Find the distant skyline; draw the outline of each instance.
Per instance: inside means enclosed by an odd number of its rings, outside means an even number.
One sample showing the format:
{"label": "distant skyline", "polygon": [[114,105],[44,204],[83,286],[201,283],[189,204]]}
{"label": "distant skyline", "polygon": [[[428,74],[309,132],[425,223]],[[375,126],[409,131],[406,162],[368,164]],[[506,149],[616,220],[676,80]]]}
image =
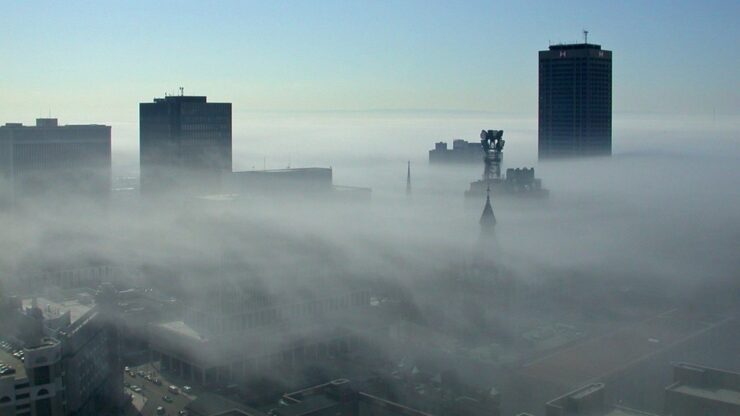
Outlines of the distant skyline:
{"label": "distant skyline", "polygon": [[207,95],[209,100],[233,102],[235,118],[242,111],[299,111],[434,110],[487,111],[537,117],[537,52],[552,43],[582,42],[582,29],[589,29],[589,41],[614,51],[614,113],[641,112],[737,115],[740,111],[740,52],[735,45],[740,35],[736,22],[740,14],[740,1],[690,2],[686,1],[562,2],[501,2],[363,1],[269,2],[223,1],[208,3],[191,1],[63,2],[7,2],[0,17],[0,41],[5,57],[0,78],[0,121],[27,121],[50,114],[64,123],[90,122],[129,123],[138,121],[138,104],[185,87],[185,94]]}

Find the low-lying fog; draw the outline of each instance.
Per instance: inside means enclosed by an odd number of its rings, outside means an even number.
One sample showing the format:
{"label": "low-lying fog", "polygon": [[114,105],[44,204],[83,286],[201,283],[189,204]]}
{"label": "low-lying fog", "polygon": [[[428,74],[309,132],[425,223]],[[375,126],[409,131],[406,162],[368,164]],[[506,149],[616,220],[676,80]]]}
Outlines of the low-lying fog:
{"label": "low-lying fog", "polygon": [[[694,302],[712,304],[713,297],[700,298],[707,287],[731,295],[738,292],[740,261],[740,125],[737,117],[671,118],[663,116],[615,116],[612,158],[540,163],[536,161],[536,120],[481,113],[285,113],[234,113],[234,170],[317,166],[334,167],[334,184],[373,188],[370,201],[314,200],[300,197],[271,199],[244,194],[235,202],[204,201],[140,207],[133,192],[116,193],[108,210],[81,202],[64,205],[26,206],[16,212],[1,214],[4,232],[0,238],[0,264],[4,276],[30,275],[46,265],[63,264],[73,268],[75,261],[93,258],[124,265],[155,264],[200,282],[209,282],[214,273],[258,279],[272,291],[323,290],[328,276],[333,287],[361,279],[379,279],[415,291],[419,282],[446,274],[464,274],[476,254],[483,200],[466,203],[462,193],[481,175],[482,165],[436,167],[428,165],[427,152],[437,141],[476,140],[481,129],[504,129],[504,168],[533,166],[551,195],[547,201],[519,203],[501,198],[492,199],[497,220],[495,241],[487,251],[501,272],[517,280],[542,282],[552,276],[577,275],[593,281],[623,279],[683,296],[699,296]],[[113,123],[115,182],[137,175],[136,125]],[[430,285],[410,298],[421,305],[445,298],[447,287]],[[406,195],[406,162],[411,161],[412,194]],[[453,317],[457,312],[453,303],[443,305],[438,313]]]}
{"label": "low-lying fog", "polygon": [[[334,184],[372,187],[372,201],[361,207],[340,203],[311,209],[312,204],[248,203],[233,215],[244,215],[245,227],[252,221],[278,229],[290,227],[287,239],[310,235],[341,251],[360,251],[362,257],[383,263],[389,252],[423,268],[425,263],[455,258],[469,252],[476,239],[481,204],[464,204],[463,191],[482,174],[482,165],[439,167],[428,165],[427,152],[436,141],[475,140],[480,129],[504,129],[504,168],[533,166],[552,197],[543,204],[511,204],[504,200],[492,201],[497,217],[498,261],[540,274],[549,267],[571,267],[584,269],[595,276],[616,273],[702,281],[730,277],[738,268],[740,241],[740,163],[740,122],[733,116],[686,117],[615,115],[612,158],[538,164],[536,157],[536,120],[483,113],[410,112],[336,113],[234,113],[233,170],[315,166],[334,167]],[[129,125],[114,126],[114,176],[136,176],[136,130]],[[406,198],[406,160],[411,160],[413,196]],[[128,229],[138,221],[156,220],[137,215],[125,222]],[[208,235],[198,229],[198,241],[211,248]]]}

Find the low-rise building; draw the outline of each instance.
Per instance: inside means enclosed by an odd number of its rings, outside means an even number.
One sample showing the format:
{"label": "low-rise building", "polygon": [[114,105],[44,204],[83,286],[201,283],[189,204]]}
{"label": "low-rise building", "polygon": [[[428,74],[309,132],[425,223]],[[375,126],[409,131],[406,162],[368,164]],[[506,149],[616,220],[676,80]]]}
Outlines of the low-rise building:
{"label": "low-rise building", "polygon": [[674,382],[665,389],[665,414],[669,416],[683,416],[705,414],[710,414],[714,416],[727,416],[740,414],[740,373],[685,363],[674,364]]}
{"label": "low-rise building", "polygon": [[556,398],[546,403],[546,416],[657,416],[653,414],[621,406],[610,406],[605,403],[605,384],[601,383],[590,383]]}
{"label": "low-rise building", "polygon": [[394,416],[398,415],[411,416],[432,416],[431,414],[361,391],[353,387],[348,379],[337,379],[326,383],[314,386],[284,395],[279,406],[270,410],[270,414],[276,416],[326,416],[330,415],[347,416]]}
{"label": "low-rise building", "polygon": [[64,390],[61,343],[51,338],[42,338],[33,343],[22,346],[17,342],[4,337],[0,342],[0,414],[6,416],[67,415],[63,396]]}
{"label": "low-rise building", "polygon": [[186,410],[190,416],[267,416],[267,414],[256,409],[214,393],[202,393],[193,401],[186,406]]}
{"label": "low-rise building", "polygon": [[363,286],[333,290],[327,287],[325,296],[313,298],[272,294],[246,283],[209,282],[209,288],[202,288],[197,295],[182,301],[185,310],[181,319],[150,324],[149,343],[153,361],[159,361],[163,370],[170,371],[190,383],[204,385],[230,384],[248,380],[256,374],[268,372],[275,366],[282,365],[290,367],[304,363],[309,360],[349,351],[357,341],[352,328],[365,328],[355,323],[356,318],[371,319],[370,304],[371,292]]}
{"label": "low-rise building", "polygon": [[107,301],[111,296],[109,288],[99,292],[97,298],[100,302],[96,303],[89,294],[75,299],[59,299],[33,298],[24,300],[6,299],[6,305],[3,309],[2,324],[0,360],[3,364],[0,371],[0,414],[21,416],[62,415],[97,415],[114,412],[124,404],[123,385],[123,370],[120,360],[117,331],[109,317],[115,312],[110,310]]}

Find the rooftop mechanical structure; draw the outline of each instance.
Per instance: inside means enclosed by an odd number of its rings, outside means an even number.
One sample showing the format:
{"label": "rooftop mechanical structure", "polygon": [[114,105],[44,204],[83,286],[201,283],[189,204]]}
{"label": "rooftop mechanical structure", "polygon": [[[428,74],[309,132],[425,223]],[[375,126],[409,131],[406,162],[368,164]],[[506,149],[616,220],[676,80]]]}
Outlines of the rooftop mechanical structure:
{"label": "rooftop mechanical structure", "polygon": [[490,194],[494,195],[543,198],[549,196],[549,191],[541,187],[541,180],[534,177],[534,168],[507,168],[505,176],[500,173],[503,159],[503,150],[505,143],[503,136],[503,130],[482,130],[480,136],[483,153],[484,169],[481,180],[472,182],[469,189],[465,193],[466,198],[480,198]]}
{"label": "rooftop mechanical structure", "polygon": [[501,164],[503,157],[503,149],[505,142],[503,138],[503,130],[482,130],[480,134],[482,147],[484,151],[484,166],[483,181],[489,183],[493,180],[501,180]]}

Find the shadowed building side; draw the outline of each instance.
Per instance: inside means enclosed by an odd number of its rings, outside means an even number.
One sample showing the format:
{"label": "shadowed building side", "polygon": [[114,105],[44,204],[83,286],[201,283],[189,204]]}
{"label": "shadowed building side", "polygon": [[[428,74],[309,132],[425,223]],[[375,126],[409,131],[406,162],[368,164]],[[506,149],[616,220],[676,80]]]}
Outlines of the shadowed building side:
{"label": "shadowed building side", "polygon": [[214,193],[220,190],[223,176],[232,173],[232,108],[230,103],[208,103],[205,96],[181,96],[156,97],[153,103],[140,103],[140,185],[142,193],[151,195],[177,188],[190,188],[199,193]]}
{"label": "shadowed building side", "polygon": [[539,52],[539,127],[538,153],[539,159],[586,156],[610,156],[612,149],[612,52],[601,49],[600,45],[584,43],[549,46],[549,50]]}

